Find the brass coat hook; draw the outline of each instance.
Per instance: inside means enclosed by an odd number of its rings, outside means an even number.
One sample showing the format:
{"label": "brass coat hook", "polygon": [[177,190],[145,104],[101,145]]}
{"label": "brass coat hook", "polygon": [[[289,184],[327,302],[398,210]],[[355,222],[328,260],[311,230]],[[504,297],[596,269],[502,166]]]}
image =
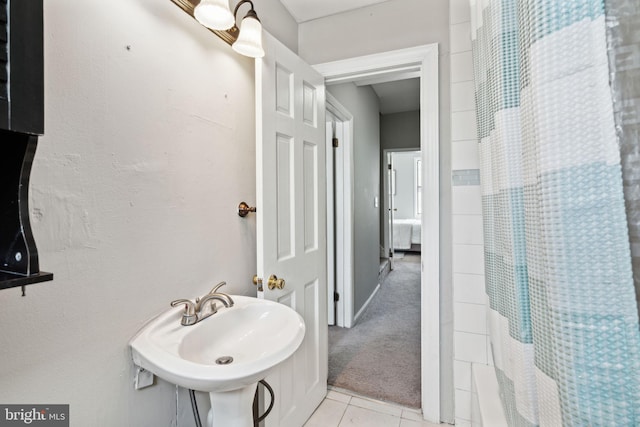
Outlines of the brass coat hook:
{"label": "brass coat hook", "polygon": [[241,217],[246,217],[249,213],[253,212],[254,214],[256,211],[256,207],[250,207],[247,203],[243,202],[241,202],[238,207],[238,215]]}

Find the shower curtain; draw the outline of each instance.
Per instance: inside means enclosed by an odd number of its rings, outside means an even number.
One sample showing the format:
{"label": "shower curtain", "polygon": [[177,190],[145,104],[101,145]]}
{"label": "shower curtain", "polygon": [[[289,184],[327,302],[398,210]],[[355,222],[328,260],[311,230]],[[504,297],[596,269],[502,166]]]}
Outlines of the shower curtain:
{"label": "shower curtain", "polygon": [[472,33],[484,225],[486,290],[489,297],[489,325],[492,353],[505,413],[510,426],[640,426],[640,326],[638,316],[640,264],[640,0],[471,0]]}

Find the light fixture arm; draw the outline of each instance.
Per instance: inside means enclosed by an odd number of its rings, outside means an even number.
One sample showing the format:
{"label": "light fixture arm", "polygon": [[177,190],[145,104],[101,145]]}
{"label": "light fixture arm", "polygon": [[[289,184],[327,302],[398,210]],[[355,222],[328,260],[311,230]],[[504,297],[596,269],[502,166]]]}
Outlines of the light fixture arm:
{"label": "light fixture arm", "polygon": [[242,0],[235,6],[234,11],[234,17],[237,22],[237,14],[239,9],[241,5],[245,3],[249,3],[251,7],[250,9],[245,16],[245,18],[247,17],[251,17],[259,21],[260,21],[258,17],[256,11],[255,13],[253,2],[250,0]]}

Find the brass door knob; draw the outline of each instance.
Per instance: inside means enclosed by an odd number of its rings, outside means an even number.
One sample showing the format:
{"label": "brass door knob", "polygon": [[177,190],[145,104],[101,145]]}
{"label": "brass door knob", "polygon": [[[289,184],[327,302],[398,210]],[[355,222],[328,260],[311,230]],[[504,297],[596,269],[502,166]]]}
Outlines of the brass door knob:
{"label": "brass door knob", "polygon": [[285,284],[285,280],[283,279],[278,279],[276,275],[271,275],[268,281],[268,287],[271,291],[272,290],[276,288],[280,290],[284,288]]}
{"label": "brass door knob", "polygon": [[238,215],[241,217],[245,217],[250,213],[254,213],[258,210],[256,209],[258,208],[249,206],[246,202],[241,202],[238,207]]}
{"label": "brass door knob", "polygon": [[253,284],[257,286],[257,290],[260,292],[264,291],[263,290],[263,279],[259,277],[256,275],[254,275],[253,278]]}

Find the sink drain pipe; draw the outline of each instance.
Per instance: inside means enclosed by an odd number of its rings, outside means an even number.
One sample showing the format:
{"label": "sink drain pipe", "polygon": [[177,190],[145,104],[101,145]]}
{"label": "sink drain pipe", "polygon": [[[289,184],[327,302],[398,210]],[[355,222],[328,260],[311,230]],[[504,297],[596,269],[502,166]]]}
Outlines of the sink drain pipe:
{"label": "sink drain pipe", "polygon": [[195,396],[195,391],[189,388],[189,392],[192,409],[195,420],[196,427],[202,427],[201,421]]}
{"label": "sink drain pipe", "polygon": [[259,416],[259,392],[257,387],[256,391],[253,404],[254,423],[254,427],[258,427],[260,422],[264,420],[269,414],[273,408],[275,400],[275,395],[273,390],[269,384],[264,380],[260,380],[258,384],[262,384],[266,388],[270,395],[270,402],[269,406],[263,415]]}
{"label": "sink drain pipe", "polygon": [[[263,415],[259,416],[259,392],[257,387],[253,404],[253,413],[254,427],[258,427],[260,422],[264,420],[269,414],[273,408],[275,400],[275,395],[273,390],[269,384],[265,380],[261,380],[258,382],[266,388],[270,395],[270,402],[269,406]],[[202,427],[201,421],[195,396],[195,391],[190,389],[189,390],[190,400],[195,421],[196,427]]]}

